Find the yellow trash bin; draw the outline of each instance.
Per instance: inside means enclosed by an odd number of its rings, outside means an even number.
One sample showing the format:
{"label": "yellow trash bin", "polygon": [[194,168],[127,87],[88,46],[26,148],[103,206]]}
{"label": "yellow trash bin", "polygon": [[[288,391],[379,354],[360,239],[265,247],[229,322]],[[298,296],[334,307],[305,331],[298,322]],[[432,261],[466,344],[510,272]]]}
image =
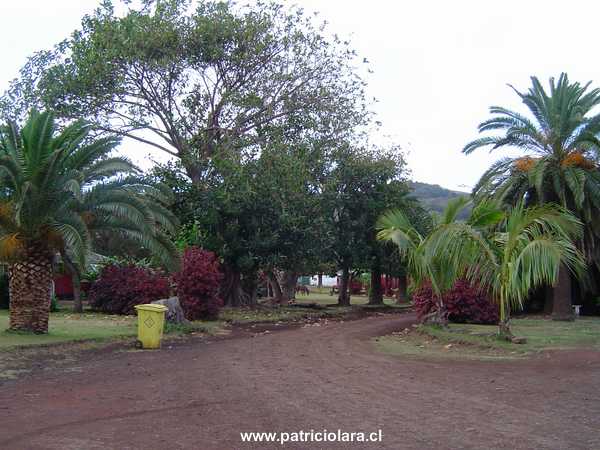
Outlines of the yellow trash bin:
{"label": "yellow trash bin", "polygon": [[166,306],[155,304],[143,304],[135,306],[138,316],[138,343],[145,349],[155,349],[160,348],[164,326],[165,314],[168,309]]}

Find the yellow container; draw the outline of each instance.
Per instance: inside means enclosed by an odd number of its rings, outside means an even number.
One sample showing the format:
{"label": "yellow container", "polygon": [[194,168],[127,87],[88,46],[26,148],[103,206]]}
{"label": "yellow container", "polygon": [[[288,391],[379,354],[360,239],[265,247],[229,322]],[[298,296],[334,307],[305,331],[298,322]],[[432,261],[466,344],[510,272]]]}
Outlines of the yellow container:
{"label": "yellow container", "polygon": [[144,304],[135,306],[138,316],[138,343],[145,349],[155,349],[160,348],[163,333],[165,318],[165,314],[168,309],[166,306],[155,304]]}

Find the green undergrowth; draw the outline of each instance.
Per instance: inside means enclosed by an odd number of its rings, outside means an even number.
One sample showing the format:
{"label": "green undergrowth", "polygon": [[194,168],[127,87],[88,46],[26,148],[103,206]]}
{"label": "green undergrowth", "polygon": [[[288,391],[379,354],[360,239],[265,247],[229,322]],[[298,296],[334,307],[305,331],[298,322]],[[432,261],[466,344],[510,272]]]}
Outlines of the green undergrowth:
{"label": "green undergrowth", "polygon": [[497,327],[492,325],[452,324],[445,328],[428,325],[422,325],[375,339],[375,344],[380,351],[391,354],[428,358],[447,358],[488,360],[521,358],[550,350],[565,350],[581,348],[588,348],[600,350],[600,318],[583,317],[573,322],[561,322],[539,317],[529,317],[512,320],[512,330],[515,335],[527,339],[525,344],[515,344],[499,338],[497,332]]}

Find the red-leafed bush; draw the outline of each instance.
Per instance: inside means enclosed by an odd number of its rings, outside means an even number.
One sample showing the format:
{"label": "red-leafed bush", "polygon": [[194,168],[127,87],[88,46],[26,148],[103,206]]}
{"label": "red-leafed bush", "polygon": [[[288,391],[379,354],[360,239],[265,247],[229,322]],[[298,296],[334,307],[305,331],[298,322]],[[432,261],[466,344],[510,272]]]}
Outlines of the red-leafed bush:
{"label": "red-leafed bush", "polygon": [[364,284],[360,281],[354,280],[350,282],[350,291],[351,295],[360,295],[364,289]]}
{"label": "red-leafed bush", "polygon": [[[451,322],[462,323],[495,324],[499,321],[498,310],[498,306],[491,301],[481,290],[465,281],[460,280],[455,283],[454,287],[443,295],[443,300],[448,317]],[[430,285],[426,285],[413,293],[412,297],[419,320],[438,309],[438,303],[434,296]]]}
{"label": "red-leafed bush", "polygon": [[219,262],[215,254],[197,247],[190,247],[184,251],[181,271],[174,278],[177,284],[177,291],[180,303],[188,320],[216,319],[222,306],[222,301],[219,296],[219,291],[222,275]]}
{"label": "red-leafed bush", "polygon": [[88,299],[92,308],[110,314],[135,314],[134,305],[145,304],[163,298],[168,297],[170,284],[168,278],[161,273],[150,269],[130,265],[126,266],[108,265],[102,269],[101,273],[90,289]]}

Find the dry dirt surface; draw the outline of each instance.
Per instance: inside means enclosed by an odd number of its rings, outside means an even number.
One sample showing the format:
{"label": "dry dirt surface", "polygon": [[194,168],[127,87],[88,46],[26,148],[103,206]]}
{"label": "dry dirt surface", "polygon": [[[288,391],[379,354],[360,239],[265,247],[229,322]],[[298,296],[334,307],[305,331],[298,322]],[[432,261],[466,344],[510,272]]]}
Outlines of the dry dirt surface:
{"label": "dry dirt surface", "polygon": [[[600,449],[600,352],[554,352],[528,360],[503,362],[423,361],[376,353],[370,338],[407,327],[415,320],[412,314],[374,317],[271,332],[243,331],[227,339],[196,341],[158,351],[131,351],[93,354],[77,361],[72,367],[48,368],[0,385],[0,449],[224,449],[267,448],[338,449]],[[383,443],[274,444],[241,442],[240,432],[292,432],[308,430],[383,431]]]}

